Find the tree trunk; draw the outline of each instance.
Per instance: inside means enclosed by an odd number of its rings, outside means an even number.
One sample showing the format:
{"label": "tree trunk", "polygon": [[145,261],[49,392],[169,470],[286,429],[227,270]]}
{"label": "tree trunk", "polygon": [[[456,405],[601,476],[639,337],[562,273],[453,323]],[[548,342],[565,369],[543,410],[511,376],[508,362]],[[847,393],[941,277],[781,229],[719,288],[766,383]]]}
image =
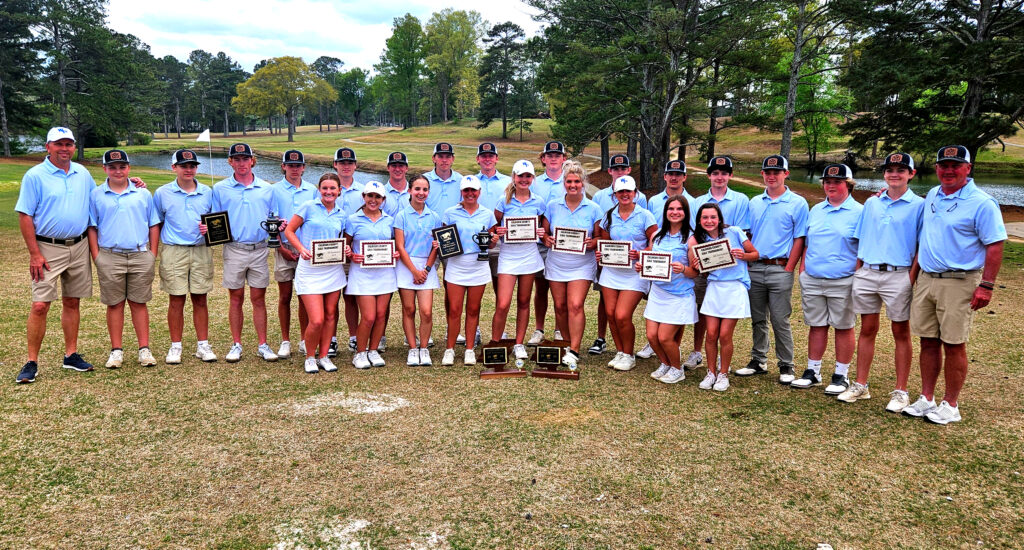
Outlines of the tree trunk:
{"label": "tree trunk", "polygon": [[224,113],[224,120],[223,133],[223,137],[230,137],[229,126],[229,110],[225,106]]}
{"label": "tree trunk", "polygon": [[3,82],[0,78],[0,133],[2,133],[3,149],[3,157],[11,157],[10,137],[4,97],[3,94]]}
{"label": "tree trunk", "polygon": [[637,140],[631,136],[627,136],[627,146],[626,155],[632,162],[636,162],[637,158]]}
{"label": "tree trunk", "polygon": [[804,19],[806,12],[806,0],[801,0],[798,5],[798,17],[795,34],[793,57],[789,69],[789,80],[785,105],[780,152],[782,156],[788,158],[791,151],[792,137],[794,125],[797,90],[803,61],[803,39],[807,24]]}
{"label": "tree trunk", "polygon": [[713,78],[712,82],[716,92],[711,95],[710,102],[708,135],[704,161],[709,161],[715,154],[718,127],[717,120],[717,111],[719,104],[719,100],[717,92],[717,88],[720,76],[720,61],[716,59],[713,66]]}
{"label": "tree trunk", "polygon": [[609,137],[606,133],[605,135],[601,136],[600,142],[601,170],[605,171],[609,168],[610,146],[610,141]]}
{"label": "tree trunk", "polygon": [[442,90],[441,95],[441,113],[442,123],[445,123],[449,121],[448,108],[448,103],[450,91],[446,90]]}
{"label": "tree trunk", "polygon": [[181,137],[181,128],[180,105],[180,98],[175,98],[175,124],[177,136],[179,140]]}
{"label": "tree trunk", "polygon": [[292,143],[294,140],[295,116],[295,108],[293,107],[286,110],[286,116],[288,128],[287,130],[288,134],[287,141]]}
{"label": "tree trunk", "polygon": [[502,128],[502,139],[507,139],[507,96],[508,94],[507,89],[502,92],[501,106]]}

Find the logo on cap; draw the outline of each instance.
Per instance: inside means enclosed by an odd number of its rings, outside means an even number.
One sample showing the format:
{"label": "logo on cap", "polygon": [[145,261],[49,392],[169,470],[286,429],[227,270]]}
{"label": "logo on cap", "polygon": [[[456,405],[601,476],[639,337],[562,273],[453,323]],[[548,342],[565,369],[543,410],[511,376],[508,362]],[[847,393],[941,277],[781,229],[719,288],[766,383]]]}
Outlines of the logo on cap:
{"label": "logo on cap", "polygon": [[244,152],[245,150],[245,146],[241,144],[239,144],[234,147],[234,151],[237,152]]}
{"label": "logo on cap", "polygon": [[343,158],[347,158],[351,157],[351,152],[347,150],[343,150],[341,155]]}
{"label": "logo on cap", "polygon": [[193,156],[192,152],[188,151],[184,151],[182,152],[181,153],[181,158],[185,160],[189,160],[193,158]]}
{"label": "logo on cap", "polygon": [[296,152],[290,152],[288,156],[289,160],[298,160],[298,153]]}
{"label": "logo on cap", "polygon": [[889,161],[893,163],[898,163],[903,162],[903,158],[902,154],[899,153],[891,155]]}
{"label": "logo on cap", "polygon": [[724,157],[720,157],[715,159],[715,164],[718,165],[724,165],[726,164],[726,160]]}
{"label": "logo on cap", "polygon": [[774,157],[773,157],[766,159],[765,164],[767,166],[777,166],[778,164],[778,159]]}
{"label": "logo on cap", "polygon": [[676,160],[674,161],[670,161],[669,166],[672,169],[681,169],[681,165],[680,161]]}
{"label": "logo on cap", "polygon": [[835,166],[829,168],[827,174],[830,176],[837,176],[839,173],[839,167]]}
{"label": "logo on cap", "polygon": [[439,145],[439,150],[443,152],[447,152],[451,150],[448,144],[444,143],[443,143]]}
{"label": "logo on cap", "polygon": [[959,151],[957,147],[948,147],[943,150],[943,157],[959,157]]}
{"label": "logo on cap", "polygon": [[109,159],[112,160],[121,160],[122,156],[120,152],[118,151],[113,151],[109,153]]}
{"label": "logo on cap", "polygon": [[493,148],[490,143],[486,143],[482,145],[481,148],[484,151],[491,151],[494,149]]}

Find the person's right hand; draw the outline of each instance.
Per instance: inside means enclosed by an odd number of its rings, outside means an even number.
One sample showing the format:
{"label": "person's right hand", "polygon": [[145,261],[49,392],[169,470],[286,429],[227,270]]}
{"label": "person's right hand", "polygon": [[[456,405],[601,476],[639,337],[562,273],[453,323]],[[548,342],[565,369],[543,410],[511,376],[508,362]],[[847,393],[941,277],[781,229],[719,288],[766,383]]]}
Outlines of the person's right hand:
{"label": "person's right hand", "polygon": [[208,228],[206,224],[200,223],[199,224],[199,231],[201,235],[206,235],[208,231]]}
{"label": "person's right hand", "polygon": [[45,271],[51,270],[48,263],[42,254],[30,256],[30,275],[33,282],[39,282],[43,280],[45,276]]}
{"label": "person's right hand", "polygon": [[312,255],[310,250],[309,250],[304,247],[303,246],[299,252],[299,256],[303,259],[308,261],[312,259]]}

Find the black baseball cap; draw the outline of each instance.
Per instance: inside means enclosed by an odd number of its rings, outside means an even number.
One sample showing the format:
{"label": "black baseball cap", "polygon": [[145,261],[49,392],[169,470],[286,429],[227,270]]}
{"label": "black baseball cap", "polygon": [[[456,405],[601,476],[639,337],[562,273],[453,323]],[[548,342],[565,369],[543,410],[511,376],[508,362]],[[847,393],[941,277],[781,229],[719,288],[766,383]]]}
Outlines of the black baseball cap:
{"label": "black baseball cap", "polygon": [[609,162],[609,168],[630,168],[630,161],[627,155],[620,154],[615,154],[610,157]]}
{"label": "black baseball cap", "polygon": [[441,154],[449,154],[454,155],[454,150],[453,146],[449,143],[445,142],[440,142],[435,144],[433,152],[434,155]]}
{"label": "black baseball cap", "polygon": [[107,165],[115,163],[123,163],[130,164],[128,156],[123,150],[113,149],[105,152],[103,156],[103,165]]}
{"label": "black baseball cap", "polygon": [[354,162],[357,161],[356,153],[352,148],[343,147],[336,150],[334,160],[335,162],[344,161],[350,161]]}
{"label": "black baseball cap", "polygon": [[556,153],[565,154],[565,147],[561,142],[557,141],[550,141],[545,144],[542,154],[552,153]]}
{"label": "black baseball cap", "polygon": [[286,164],[303,165],[305,164],[303,152],[296,150],[288,150],[283,153],[282,158],[282,164]]}
{"label": "black baseball cap", "polygon": [[733,163],[730,157],[724,156],[715,156],[710,159],[707,168],[707,173],[710,173],[715,170],[725,171],[729,173],[733,173]]}
{"label": "black baseball cap", "polygon": [[888,155],[881,166],[884,168],[890,165],[898,165],[903,166],[912,171],[915,170],[915,162],[912,157],[912,156],[906,153],[896,152]]}
{"label": "black baseball cap", "polygon": [[966,147],[961,145],[951,145],[940,148],[937,153],[936,163],[949,160],[965,163],[971,163],[971,157],[970,153]]}
{"label": "black baseball cap", "polygon": [[388,156],[387,165],[389,166],[393,164],[401,164],[408,165],[407,157],[405,153],[396,151],[389,154]]}
{"label": "black baseball cap", "polygon": [[784,156],[778,155],[772,155],[763,159],[762,166],[762,170],[777,170],[788,171],[788,161]]}
{"label": "black baseball cap", "polygon": [[241,156],[246,156],[250,157],[254,156],[251,148],[248,144],[244,143],[237,143],[232,145],[229,149],[228,157]]}
{"label": "black baseball cap", "polygon": [[189,149],[179,149],[172,154],[172,166],[183,164],[201,164],[196,153]]}
{"label": "black baseball cap", "polygon": [[477,155],[486,154],[493,154],[497,155],[498,151],[496,145],[490,142],[484,142],[479,144],[478,149]]}
{"label": "black baseball cap", "polygon": [[664,173],[679,173],[686,174],[686,167],[685,163],[681,160],[675,159],[677,160],[671,160],[667,162],[664,169]]}
{"label": "black baseball cap", "polygon": [[846,164],[830,164],[825,166],[822,173],[822,179],[829,178],[849,179],[853,177],[852,171]]}

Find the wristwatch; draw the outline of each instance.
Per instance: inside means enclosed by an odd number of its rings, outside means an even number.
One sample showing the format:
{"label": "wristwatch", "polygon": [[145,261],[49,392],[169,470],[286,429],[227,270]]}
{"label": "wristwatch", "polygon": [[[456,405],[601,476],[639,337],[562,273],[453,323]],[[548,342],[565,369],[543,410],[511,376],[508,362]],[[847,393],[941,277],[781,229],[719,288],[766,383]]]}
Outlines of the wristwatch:
{"label": "wristwatch", "polygon": [[424,267],[424,271],[428,272],[427,273],[431,272],[432,268],[432,266],[428,265]]}

